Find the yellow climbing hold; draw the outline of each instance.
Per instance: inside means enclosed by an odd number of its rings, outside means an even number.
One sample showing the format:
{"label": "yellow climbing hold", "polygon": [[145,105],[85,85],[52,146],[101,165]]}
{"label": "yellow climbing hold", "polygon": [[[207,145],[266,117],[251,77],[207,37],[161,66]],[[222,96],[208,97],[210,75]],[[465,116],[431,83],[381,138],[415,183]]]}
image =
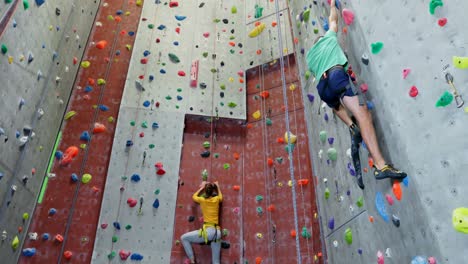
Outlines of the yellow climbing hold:
{"label": "yellow climbing hold", "polygon": [[[291,133],[290,132],[289,136],[292,144],[295,144],[297,140],[297,136]],[[284,139],[286,143],[290,143],[288,141],[288,132],[285,132]]]}
{"label": "yellow climbing hold", "polygon": [[233,77],[229,77],[229,82],[234,82],[234,78]]}
{"label": "yellow climbing hold", "polygon": [[293,91],[296,89],[296,85],[295,84],[291,84],[289,88],[292,92]]}
{"label": "yellow climbing hold", "polygon": [[261,23],[261,24],[257,26],[253,29],[252,29],[248,35],[249,35],[249,37],[253,38],[258,36],[259,34],[263,32],[266,26],[265,23]]}
{"label": "yellow climbing hold", "polygon": [[107,83],[106,82],[104,79],[100,78],[97,80],[97,84],[99,85],[103,85]]}
{"label": "yellow climbing hold", "polygon": [[128,44],[127,43],[126,47],[129,52],[132,48],[132,45]]}
{"label": "yellow climbing hold", "polygon": [[283,51],[284,54],[288,54],[288,49],[286,48],[284,48]]}
{"label": "yellow climbing hold", "polygon": [[81,67],[87,69],[85,68],[89,68],[91,64],[89,61],[84,61],[81,63]]}
{"label": "yellow climbing hold", "polygon": [[71,118],[77,114],[77,112],[75,111],[70,111],[66,113],[64,117],[65,120],[67,120]]}
{"label": "yellow climbing hold", "polygon": [[260,110],[256,110],[258,111],[255,111],[252,115],[253,118],[257,120],[261,118],[261,114]]}
{"label": "yellow climbing hold", "polygon": [[468,208],[464,208],[460,207],[461,208],[458,208],[453,211],[452,220],[454,229],[459,232],[463,233],[468,234]]}
{"label": "yellow climbing hold", "polygon": [[51,25],[49,25],[49,31],[52,31],[53,30],[53,26]]}
{"label": "yellow climbing hold", "polygon": [[108,15],[107,19],[111,21],[115,20],[113,19],[115,18],[111,15]]}
{"label": "yellow climbing hold", "polygon": [[29,213],[24,213],[23,216],[23,220],[26,221],[29,219]]}
{"label": "yellow climbing hold", "polygon": [[19,240],[18,236],[15,236],[11,244],[11,245],[14,251],[15,250],[18,248],[19,244]]}
{"label": "yellow climbing hold", "polygon": [[464,69],[468,68],[468,57],[463,57],[453,56],[453,63],[455,67],[460,69]]}
{"label": "yellow climbing hold", "polygon": [[290,179],[288,182],[288,186],[291,187],[293,186],[292,181]]}
{"label": "yellow climbing hold", "polygon": [[90,182],[92,178],[93,177],[89,174],[87,173],[83,175],[82,178],[82,183],[86,184]]}
{"label": "yellow climbing hold", "polygon": [[25,60],[25,57],[22,53],[19,57],[19,61],[22,62]]}
{"label": "yellow climbing hold", "polygon": [[13,63],[13,57],[12,56],[8,56],[8,63],[11,64]]}
{"label": "yellow climbing hold", "polygon": [[83,144],[80,144],[80,148],[84,150],[84,148],[85,150],[87,146],[84,142]]}
{"label": "yellow climbing hold", "polygon": [[129,16],[131,13],[132,12],[129,11],[125,12],[125,16]]}
{"label": "yellow climbing hold", "polygon": [[464,109],[465,113],[468,113],[468,107],[465,107]]}
{"label": "yellow climbing hold", "polygon": [[141,0],[137,0],[136,3],[137,6],[141,7],[143,3],[143,1]]}

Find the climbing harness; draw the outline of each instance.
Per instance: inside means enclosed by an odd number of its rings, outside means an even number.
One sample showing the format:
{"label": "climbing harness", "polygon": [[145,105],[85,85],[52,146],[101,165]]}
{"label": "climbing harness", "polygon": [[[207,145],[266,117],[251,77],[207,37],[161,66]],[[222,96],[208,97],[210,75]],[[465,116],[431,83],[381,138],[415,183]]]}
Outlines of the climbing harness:
{"label": "climbing harness", "polygon": [[[220,227],[219,225],[214,223],[204,222],[202,227],[199,231],[199,237],[203,237],[204,239],[204,244],[208,245],[212,242],[219,242],[220,240],[221,239],[217,239],[218,230],[220,232]],[[208,234],[207,228],[213,228],[211,227],[215,228],[215,233],[213,237],[213,238],[209,239]]]}

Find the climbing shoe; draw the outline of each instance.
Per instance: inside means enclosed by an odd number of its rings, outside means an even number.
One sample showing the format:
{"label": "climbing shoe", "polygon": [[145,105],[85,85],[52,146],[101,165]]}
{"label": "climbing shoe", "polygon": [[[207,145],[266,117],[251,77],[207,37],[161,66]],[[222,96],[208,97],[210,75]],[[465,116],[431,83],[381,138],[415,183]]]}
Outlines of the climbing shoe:
{"label": "climbing shoe", "polygon": [[362,138],[360,134],[359,129],[354,123],[350,128],[351,142],[351,155],[353,163],[354,168],[356,173],[357,183],[359,187],[359,188],[364,189],[364,185],[362,175],[359,151],[359,143],[362,142]]}
{"label": "climbing shoe", "polygon": [[379,180],[387,178],[395,179],[399,180],[403,179],[408,176],[407,175],[406,173],[398,170],[392,167],[392,165],[385,165],[381,170],[377,169],[374,165],[374,175],[377,180]]}

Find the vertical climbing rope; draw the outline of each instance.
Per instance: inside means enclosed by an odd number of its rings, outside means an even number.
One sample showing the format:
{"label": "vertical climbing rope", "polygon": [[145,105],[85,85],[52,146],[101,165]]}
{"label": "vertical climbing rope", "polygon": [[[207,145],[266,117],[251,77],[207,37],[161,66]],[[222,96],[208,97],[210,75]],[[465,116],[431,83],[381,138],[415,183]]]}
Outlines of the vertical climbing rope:
{"label": "vertical climbing rope", "polygon": [[[292,183],[292,199],[294,215],[294,222],[296,233],[299,231],[298,224],[297,208],[296,199],[296,185],[294,173],[294,168],[292,151],[290,138],[289,113],[287,98],[287,94],[286,81],[284,71],[283,45],[282,40],[282,35],[281,26],[279,26],[278,31],[279,54],[280,62],[281,76],[283,91],[283,97],[285,108],[285,118],[287,134],[289,163],[290,167],[290,175]],[[299,264],[303,262],[301,257],[299,236],[297,234],[295,238],[296,242],[297,262]],[[278,25],[280,25],[280,20],[281,22],[279,11],[279,1],[275,0],[275,8],[276,18]]]}

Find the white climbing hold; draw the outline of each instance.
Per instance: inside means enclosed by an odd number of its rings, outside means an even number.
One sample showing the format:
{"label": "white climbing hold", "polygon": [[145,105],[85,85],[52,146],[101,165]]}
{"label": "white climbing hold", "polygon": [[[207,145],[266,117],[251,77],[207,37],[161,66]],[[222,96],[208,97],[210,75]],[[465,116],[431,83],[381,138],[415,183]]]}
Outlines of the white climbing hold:
{"label": "white climbing hold", "polygon": [[35,241],[38,239],[38,233],[34,232],[32,232],[28,234],[29,239]]}
{"label": "white climbing hold", "polygon": [[323,155],[323,151],[321,148],[318,153],[319,158],[322,159]]}
{"label": "white climbing hold", "polygon": [[351,150],[351,148],[348,148],[346,152],[347,157],[350,159],[352,159]]}

